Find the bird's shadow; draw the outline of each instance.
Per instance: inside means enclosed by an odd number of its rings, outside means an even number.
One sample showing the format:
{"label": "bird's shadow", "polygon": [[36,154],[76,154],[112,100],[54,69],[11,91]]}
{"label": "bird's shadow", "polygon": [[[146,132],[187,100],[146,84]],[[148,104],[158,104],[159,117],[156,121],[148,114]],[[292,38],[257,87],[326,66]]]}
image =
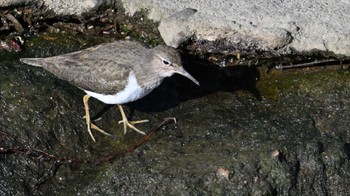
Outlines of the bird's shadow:
{"label": "bird's shadow", "polygon": [[[166,78],[160,86],[153,90],[150,94],[139,100],[126,104],[130,107],[131,113],[127,116],[132,117],[135,110],[146,112],[158,112],[165,111],[178,105],[187,100],[194,99],[219,91],[228,91],[233,92],[237,90],[245,90],[249,92],[258,99],[260,99],[260,93],[256,87],[256,83],[258,80],[260,75],[258,69],[253,66],[242,66],[240,65],[222,68],[198,57],[194,55],[187,54],[182,56],[184,68],[201,84],[198,86],[190,80],[180,75],[176,74],[170,78]],[[92,118],[96,119],[114,105],[107,105]]]}

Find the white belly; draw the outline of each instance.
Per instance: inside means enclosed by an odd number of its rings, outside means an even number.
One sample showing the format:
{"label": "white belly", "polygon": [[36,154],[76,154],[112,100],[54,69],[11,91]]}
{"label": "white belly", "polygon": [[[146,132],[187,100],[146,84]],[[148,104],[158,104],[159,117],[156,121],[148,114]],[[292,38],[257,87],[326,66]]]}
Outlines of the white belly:
{"label": "white belly", "polygon": [[128,79],[128,83],[127,84],[123,90],[118,92],[115,94],[111,95],[107,95],[95,93],[90,91],[84,90],[87,94],[107,104],[122,104],[137,100],[143,97],[148,94],[151,90],[152,89],[143,90],[139,85],[133,72],[130,72]]}

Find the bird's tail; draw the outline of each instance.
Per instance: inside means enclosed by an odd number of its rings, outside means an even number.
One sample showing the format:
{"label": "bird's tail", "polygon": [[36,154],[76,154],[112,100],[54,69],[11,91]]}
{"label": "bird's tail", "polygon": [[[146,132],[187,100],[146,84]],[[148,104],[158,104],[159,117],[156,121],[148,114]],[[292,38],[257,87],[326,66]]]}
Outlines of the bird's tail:
{"label": "bird's tail", "polygon": [[42,67],[42,63],[39,61],[43,58],[21,58],[20,61],[27,64],[38,67]]}

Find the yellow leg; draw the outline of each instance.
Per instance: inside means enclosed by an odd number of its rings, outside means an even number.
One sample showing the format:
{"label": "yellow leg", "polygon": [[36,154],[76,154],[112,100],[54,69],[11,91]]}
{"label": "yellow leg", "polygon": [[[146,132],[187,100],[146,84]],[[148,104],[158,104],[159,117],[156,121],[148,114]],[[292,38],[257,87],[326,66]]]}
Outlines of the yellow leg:
{"label": "yellow leg", "polygon": [[89,110],[88,101],[90,97],[89,95],[85,95],[83,98],[83,101],[85,109],[85,116],[87,128],[90,135],[93,141],[96,142],[96,141],[91,131],[91,123]]}
{"label": "yellow leg", "polygon": [[94,129],[102,133],[103,134],[108,135],[106,136],[114,137],[114,136],[106,132],[91,122],[90,116],[89,109],[88,101],[90,97],[89,95],[85,95],[83,98],[83,101],[85,109],[85,116],[87,127],[89,134],[94,142],[96,142],[96,141],[91,131],[91,129]]}
{"label": "yellow leg", "polygon": [[141,131],[134,126],[132,125],[134,124],[148,122],[148,120],[135,121],[131,121],[129,122],[123,110],[123,107],[120,105],[118,105],[118,107],[122,117],[122,120],[118,124],[123,123],[124,127],[124,134],[126,134],[127,128],[128,127],[136,131],[141,134],[145,135],[145,132]]}

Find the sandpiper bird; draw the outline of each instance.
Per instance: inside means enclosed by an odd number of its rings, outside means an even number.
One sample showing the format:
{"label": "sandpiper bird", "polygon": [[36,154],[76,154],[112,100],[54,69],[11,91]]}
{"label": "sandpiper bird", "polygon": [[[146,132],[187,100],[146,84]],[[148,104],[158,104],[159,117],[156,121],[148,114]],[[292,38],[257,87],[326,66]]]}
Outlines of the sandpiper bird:
{"label": "sandpiper bird", "polygon": [[91,122],[88,103],[89,98],[93,97],[107,104],[117,104],[121,114],[122,119],[121,121],[124,125],[124,134],[128,127],[142,134],[146,134],[134,126],[135,123],[147,122],[147,120],[137,121],[128,121],[121,105],[130,102],[137,100],[147,95],[163,81],[167,77],[169,77],[176,73],[180,74],[188,78],[198,85],[200,84],[186,71],[182,68],[180,55],[174,48],[164,45],[160,45],[153,48],[149,48],[136,41],[121,40],[110,43],[102,44],[79,51],[52,57],[42,58],[25,58],[19,59],[24,63],[34,66],[42,67],[55,75],[59,78],[68,81],[87,93],[83,98],[83,102],[85,107],[85,117],[88,131],[93,141],[96,141],[90,129],[94,129],[104,134],[111,136],[112,135],[104,131]]}

